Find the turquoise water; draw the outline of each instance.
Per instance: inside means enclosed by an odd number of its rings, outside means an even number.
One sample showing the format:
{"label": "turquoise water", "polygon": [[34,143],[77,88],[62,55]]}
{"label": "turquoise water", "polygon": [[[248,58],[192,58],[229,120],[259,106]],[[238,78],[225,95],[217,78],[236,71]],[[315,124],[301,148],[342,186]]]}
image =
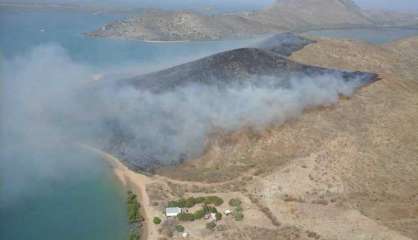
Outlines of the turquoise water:
{"label": "turquoise water", "polygon": [[395,41],[407,37],[418,36],[418,29],[412,29],[390,28],[386,28],[376,29],[372,28],[370,29],[345,29],[327,30],[307,31],[306,34],[315,36],[326,37],[341,39],[347,39],[365,41],[372,43],[381,44],[390,42]]}
{"label": "turquoise water", "polygon": [[[97,156],[82,152],[78,148],[55,143],[56,139],[49,135],[63,129],[48,130],[49,125],[43,126],[42,113],[31,112],[46,96],[30,96],[45,93],[38,89],[37,81],[49,93],[57,90],[55,81],[68,80],[57,71],[52,65],[56,60],[60,71],[67,68],[77,71],[80,65],[95,69],[99,72],[106,72],[111,68],[121,73],[138,69],[139,73],[146,66],[173,64],[231,48],[248,45],[252,40],[236,41],[156,44],[134,41],[85,38],[82,33],[96,29],[107,22],[124,16],[116,15],[94,15],[85,13],[64,11],[24,11],[0,9],[0,47],[2,59],[1,63],[7,63],[14,59],[24,64],[6,65],[17,69],[5,69],[1,66],[2,72],[11,72],[24,78],[23,83],[14,83],[21,80],[1,77],[0,112],[0,240],[47,240],[51,239],[72,240],[118,240],[127,239],[128,227],[124,191],[115,179],[110,170]],[[52,46],[63,50],[53,52],[56,56],[48,60],[39,56],[39,46]],[[78,76],[72,72],[63,71],[62,74]],[[64,114],[68,106],[62,106]],[[34,49],[38,49],[37,54],[33,54]],[[44,60],[51,64],[45,66]],[[20,92],[19,85],[25,90]],[[69,82],[63,82],[64,87]],[[46,101],[56,101],[52,98]],[[53,77],[54,79],[42,80]]]}
{"label": "turquoise water", "polygon": [[123,18],[123,15],[96,15],[76,12],[60,11],[62,12],[42,11],[22,11],[0,10],[0,48],[4,57],[9,58],[30,51],[33,47],[48,43],[57,43],[67,50],[72,59],[78,62],[101,66],[122,66],[128,63],[159,63],[181,58],[185,59],[189,58],[193,58],[235,47],[244,46],[251,42],[251,40],[233,41],[217,41],[185,43],[165,43],[161,44],[149,43],[138,41],[131,41],[90,38],[82,35],[82,33],[95,30],[111,20]]}
{"label": "turquoise water", "polygon": [[[31,119],[22,122],[16,121],[15,125],[10,124],[6,115],[12,114],[9,110],[13,109],[13,114],[18,115],[21,109],[19,103],[2,97],[12,93],[8,87],[11,83],[2,78],[1,86],[0,105],[8,102],[9,106],[1,105],[0,140],[0,239],[10,240],[31,239],[69,239],[83,239],[87,240],[96,239],[120,240],[127,239],[128,229],[124,190],[114,178],[109,168],[104,165],[102,160],[90,154],[82,152],[78,148],[68,147],[55,147],[53,142],[51,148],[36,145],[37,139],[30,135],[31,128],[27,136],[15,129],[25,128],[24,123],[29,123]],[[94,63],[98,58],[90,57],[86,50],[89,46],[80,43],[84,41],[76,32],[108,20],[113,16],[103,16],[96,18],[78,13],[60,12],[0,11],[0,47],[2,54],[3,62],[27,54],[33,48],[42,44],[53,43],[63,46],[72,57]],[[40,32],[40,28],[45,28],[49,32]],[[47,77],[49,69],[44,69],[44,73]],[[44,138],[40,135],[38,140],[42,142]]]}
{"label": "turquoise water", "polygon": [[[127,239],[128,228],[124,192],[112,175],[109,169],[103,165],[101,160],[90,155],[77,152],[77,149],[59,151],[60,155],[49,152],[38,153],[34,156],[22,156],[22,154],[14,154],[14,166],[7,166],[8,173],[2,173],[2,187],[0,201],[0,239],[11,239],[15,240],[24,239],[102,239],[110,240]],[[71,157],[66,157],[63,153],[71,154]],[[18,176],[12,176],[8,174],[18,174]],[[34,158],[39,158],[36,163]],[[56,164],[62,167],[53,166]],[[28,154],[36,154],[32,152]]]}

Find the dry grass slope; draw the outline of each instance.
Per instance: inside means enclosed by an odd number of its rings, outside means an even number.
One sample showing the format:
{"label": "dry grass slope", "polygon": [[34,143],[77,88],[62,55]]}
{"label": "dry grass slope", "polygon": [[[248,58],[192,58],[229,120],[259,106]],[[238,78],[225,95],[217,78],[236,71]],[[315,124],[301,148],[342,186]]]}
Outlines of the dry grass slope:
{"label": "dry grass slope", "polygon": [[[201,182],[236,182],[240,192],[257,199],[258,203],[268,209],[280,223],[312,232],[311,236],[318,234],[324,239],[418,239],[418,69],[418,38],[412,38],[389,44],[379,46],[358,42],[323,39],[295,53],[290,57],[295,61],[325,67],[375,72],[379,74],[382,80],[359,90],[351,99],[343,99],[335,106],[309,110],[299,119],[291,121],[281,126],[272,126],[263,132],[247,129],[234,133],[216,133],[211,139],[208,149],[202,157],[178,166],[175,171],[168,169],[161,169],[158,173],[174,179]],[[250,234],[250,239],[257,239],[256,231]],[[279,239],[274,235],[263,239]],[[229,188],[222,188],[223,192]]]}

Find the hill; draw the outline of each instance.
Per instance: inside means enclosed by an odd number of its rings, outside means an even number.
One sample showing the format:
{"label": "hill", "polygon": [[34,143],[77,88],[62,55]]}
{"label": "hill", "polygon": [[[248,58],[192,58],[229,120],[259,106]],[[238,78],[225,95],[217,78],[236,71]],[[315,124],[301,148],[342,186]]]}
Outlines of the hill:
{"label": "hill", "polygon": [[276,87],[285,86],[291,77],[304,76],[313,77],[328,74],[340,75],[347,80],[360,78],[365,84],[377,77],[373,74],[357,72],[348,72],[305,65],[297,63],[268,50],[256,48],[241,48],[220,53],[211,56],[154,73],[149,74],[130,79],[126,82],[135,86],[140,89],[147,89],[156,92],[168,91],[186,86],[192,84],[214,85],[220,87],[225,87],[236,84],[262,84],[264,77],[274,77],[275,82],[271,87]]}
{"label": "hill", "polygon": [[[354,71],[377,72],[382,80],[361,89],[351,98],[332,107],[316,109],[306,112],[301,118],[282,125],[272,126],[261,133],[245,129],[231,133],[219,133],[214,138],[203,156],[175,167],[175,171],[171,168],[160,169],[156,172],[172,179],[199,182],[216,182],[216,187],[205,189],[215,192],[242,192],[271,219],[279,220],[283,226],[297,226],[315,233],[322,239],[339,239],[343,240],[360,239],[418,239],[417,199],[418,195],[418,147],[417,96],[417,38],[410,38],[381,46],[352,41],[320,39],[291,55],[291,60],[328,68],[342,68]],[[170,189],[180,189],[177,184]],[[246,233],[250,234],[251,230],[247,228]],[[194,191],[191,187],[184,190]]]}
{"label": "hill", "polygon": [[176,41],[199,40],[215,40],[225,38],[235,38],[244,37],[271,32],[275,32],[279,30],[276,25],[260,23],[236,14],[211,15],[205,15],[189,11],[176,11],[150,10],[141,15],[110,23],[95,31],[87,34],[94,37],[109,37],[118,38],[137,39],[149,41]]}
{"label": "hill", "polygon": [[[234,49],[159,71],[115,82],[116,86],[111,83],[109,91],[118,98],[106,99],[97,103],[105,108],[117,107],[112,111],[122,111],[121,114],[108,116],[104,124],[110,129],[109,151],[125,160],[134,169],[151,170],[161,166],[173,165],[198,156],[203,152],[210,134],[218,129],[229,131],[245,126],[260,128],[272,122],[283,122],[302,113],[304,109],[335,103],[340,96],[350,96],[356,89],[377,80],[377,75],[373,73],[341,70],[311,66],[290,60],[280,53],[288,55],[293,49],[300,49],[312,41],[288,34],[280,34],[260,43],[257,47]],[[109,88],[109,82],[103,81],[101,85]],[[194,125],[193,131],[185,130]],[[293,45],[289,39],[295,40]]]}
{"label": "hill", "polygon": [[365,16],[364,17],[362,10],[350,0],[277,0],[273,5],[264,10],[260,11],[248,16],[251,19],[264,23],[274,23],[289,29],[296,29],[329,28],[338,27],[361,26],[370,26],[374,24]]}
{"label": "hill", "polygon": [[86,34],[94,37],[111,37],[144,40],[170,41],[215,40],[219,39],[251,37],[256,35],[288,31],[298,31],[314,29],[331,28],[364,27],[377,27],[400,26],[418,27],[418,15],[379,11],[367,11],[360,9],[352,0],[277,0],[269,7],[260,11],[235,13],[229,14],[208,15],[187,11],[174,11],[148,10],[142,15],[112,22],[93,32]]}

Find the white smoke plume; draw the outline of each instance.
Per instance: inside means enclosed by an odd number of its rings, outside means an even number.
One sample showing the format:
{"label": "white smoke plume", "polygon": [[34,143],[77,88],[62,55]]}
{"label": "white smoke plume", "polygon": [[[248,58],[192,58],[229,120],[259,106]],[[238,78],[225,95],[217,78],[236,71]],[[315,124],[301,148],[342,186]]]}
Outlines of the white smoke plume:
{"label": "white smoke plume", "polygon": [[261,129],[271,123],[279,124],[298,116],[307,108],[335,104],[341,95],[350,96],[362,84],[360,80],[345,81],[339,74],[328,74],[314,77],[300,76],[293,78],[286,86],[272,88],[272,78],[262,78],[263,84],[251,84],[229,85],[225,88],[197,84],[193,84],[160,93],[156,93],[127,86],[120,88],[90,88],[97,69],[75,63],[67,55],[63,49],[57,46],[44,46],[36,49],[26,56],[5,62],[1,77],[7,79],[2,87],[1,108],[1,143],[3,149],[18,151],[22,146],[39,149],[52,148],[73,142],[84,142],[114,151],[134,167],[148,168],[157,165],[174,164],[183,159],[197,157],[204,148],[205,137],[213,130],[220,128],[230,132],[245,126]]}

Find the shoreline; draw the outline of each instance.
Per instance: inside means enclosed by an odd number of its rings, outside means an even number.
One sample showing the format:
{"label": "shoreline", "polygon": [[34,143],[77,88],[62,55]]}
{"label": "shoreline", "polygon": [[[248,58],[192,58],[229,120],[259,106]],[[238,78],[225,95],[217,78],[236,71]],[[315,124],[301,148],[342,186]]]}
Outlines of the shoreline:
{"label": "shoreline", "polygon": [[148,43],[163,43],[161,44],[168,43],[187,43],[192,41],[190,40],[142,40],[143,42]]}
{"label": "shoreline", "polygon": [[123,187],[130,190],[135,193],[138,197],[139,204],[141,205],[140,210],[141,214],[144,219],[144,223],[141,229],[141,240],[156,240],[159,235],[156,227],[152,222],[152,217],[153,215],[151,211],[152,208],[149,197],[146,191],[146,184],[152,181],[149,177],[131,170],[122,163],[119,159],[112,155],[99,149],[86,145],[81,145],[82,148],[94,153],[100,155],[102,159],[106,161],[114,174],[120,183],[122,183]]}
{"label": "shoreline", "polygon": [[175,40],[150,40],[134,38],[128,36],[124,36],[118,35],[119,36],[101,34],[95,35],[94,32],[89,32],[83,33],[84,36],[95,38],[112,39],[128,41],[137,41],[147,43],[163,44],[176,43],[206,42],[227,41],[233,40],[252,39],[256,39],[265,36],[281,33],[289,32],[297,34],[309,34],[310,32],[323,31],[353,30],[373,30],[380,31],[403,30],[418,31],[418,26],[414,25],[403,25],[397,26],[376,25],[368,26],[362,25],[358,25],[360,26],[355,26],[317,27],[310,28],[290,29],[286,31],[281,30],[279,31],[269,32],[262,34],[257,34],[249,36],[242,38],[238,37],[213,39],[197,39]]}

